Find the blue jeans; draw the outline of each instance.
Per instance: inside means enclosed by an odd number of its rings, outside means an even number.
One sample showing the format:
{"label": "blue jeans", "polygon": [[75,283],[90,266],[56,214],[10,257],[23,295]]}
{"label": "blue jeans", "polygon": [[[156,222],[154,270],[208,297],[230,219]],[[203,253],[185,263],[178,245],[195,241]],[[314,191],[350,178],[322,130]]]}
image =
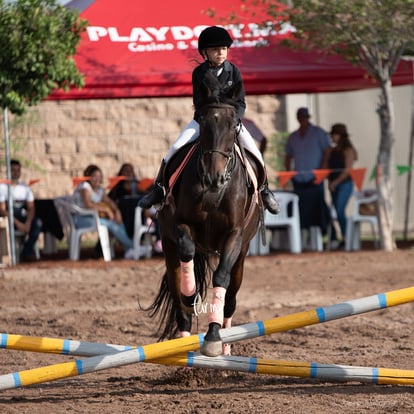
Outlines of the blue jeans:
{"label": "blue jeans", "polygon": [[345,211],[349,200],[352,195],[353,189],[353,180],[348,180],[341,183],[336,187],[334,191],[331,192],[332,201],[336,211],[343,239],[345,239],[347,222]]}
{"label": "blue jeans", "polygon": [[[29,233],[27,238],[25,241],[21,254],[22,257],[29,257],[34,255],[35,251],[34,249],[40,233],[42,228],[42,223],[40,219],[34,217],[32,221]],[[23,209],[15,208],[13,209],[14,217],[21,222],[25,222],[27,217],[25,212]]]}
{"label": "blue jeans", "polygon": [[[127,233],[123,224],[118,224],[114,221],[106,218],[100,218],[100,223],[106,227],[109,231],[122,245],[125,252],[133,247],[133,241],[129,237]],[[94,217],[90,216],[74,215],[74,220],[76,227],[82,228],[91,226],[94,222]]]}

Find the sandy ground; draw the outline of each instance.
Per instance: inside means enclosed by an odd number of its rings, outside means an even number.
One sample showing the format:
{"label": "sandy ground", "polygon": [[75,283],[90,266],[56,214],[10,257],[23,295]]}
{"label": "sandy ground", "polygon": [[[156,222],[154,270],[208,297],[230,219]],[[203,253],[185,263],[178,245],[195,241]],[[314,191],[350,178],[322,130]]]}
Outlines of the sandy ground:
{"label": "sandy ground", "polygon": [[[305,378],[171,367],[146,363],[130,365],[22,388],[0,391],[0,413],[154,413],[170,411],[176,413],[333,413],[414,413],[414,387],[401,385],[378,385],[355,382],[341,383]],[[11,269],[0,269],[0,289],[1,331],[7,333],[129,345],[143,345],[155,342],[155,323],[138,309],[138,301],[144,305],[149,304],[157,291],[160,278],[164,271],[163,258],[156,258],[137,262],[122,260],[105,263],[101,260],[84,258],[80,262],[56,261],[42,261],[36,264],[23,264]],[[238,308],[234,318],[234,325],[277,317],[402,288],[414,285],[414,250],[411,246],[388,254],[380,251],[305,253],[300,255],[274,254],[264,257],[248,257],[245,266],[245,279],[238,297]],[[414,369],[413,343],[414,303],[398,306],[237,343],[233,347],[233,355],[322,363],[405,369]],[[0,354],[1,375],[70,360],[74,357],[1,349]],[[207,326],[201,315],[198,322],[198,331],[203,332]]]}

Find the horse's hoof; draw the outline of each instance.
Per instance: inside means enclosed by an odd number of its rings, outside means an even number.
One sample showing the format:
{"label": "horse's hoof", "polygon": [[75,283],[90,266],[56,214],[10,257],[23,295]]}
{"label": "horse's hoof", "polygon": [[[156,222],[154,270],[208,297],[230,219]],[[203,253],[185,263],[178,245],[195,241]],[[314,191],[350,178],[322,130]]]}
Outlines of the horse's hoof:
{"label": "horse's hoof", "polygon": [[222,341],[204,341],[204,342],[200,349],[201,354],[202,354],[209,357],[215,357],[221,355],[223,350],[223,346]]}

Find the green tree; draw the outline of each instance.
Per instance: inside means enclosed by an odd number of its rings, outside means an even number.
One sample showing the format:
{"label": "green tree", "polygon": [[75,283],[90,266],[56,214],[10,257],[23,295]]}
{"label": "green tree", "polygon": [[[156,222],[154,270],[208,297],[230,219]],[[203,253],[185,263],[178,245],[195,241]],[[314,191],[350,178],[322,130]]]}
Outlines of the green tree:
{"label": "green tree", "polygon": [[36,105],[43,99],[47,98],[52,91],[57,88],[67,89],[72,86],[83,87],[83,77],[79,72],[73,58],[82,33],[86,26],[86,21],[80,19],[78,13],[58,4],[53,0],[18,0],[14,2],[0,0],[0,101],[2,109],[7,108],[13,113],[20,114],[24,112],[27,105]]}
{"label": "green tree", "polygon": [[[6,154],[7,179],[10,179],[10,158],[8,120],[8,110],[18,115],[24,114],[27,106],[36,105],[42,100],[48,97],[53,90],[59,88],[66,90],[73,86],[83,87],[83,77],[79,72],[73,59],[81,34],[85,30],[87,22],[79,18],[78,12],[68,9],[52,0],[20,0],[12,1],[0,0],[0,103],[3,110],[3,116]],[[13,265],[16,261],[15,257],[12,202],[10,192],[8,202],[10,235]]]}
{"label": "green tree", "polygon": [[414,40],[413,32],[414,22],[414,0],[292,0],[290,7],[281,12],[274,9],[275,1],[262,0],[269,8],[269,15],[290,22],[296,29],[288,43],[291,47],[323,50],[328,53],[337,54],[353,64],[365,69],[369,75],[378,82],[380,93],[377,109],[380,123],[380,136],[377,157],[377,187],[379,194],[379,217],[382,247],[385,251],[392,251],[395,246],[392,234],[393,226],[392,183],[392,152],[394,141],[394,111],[391,78],[396,69],[405,50],[412,49]]}

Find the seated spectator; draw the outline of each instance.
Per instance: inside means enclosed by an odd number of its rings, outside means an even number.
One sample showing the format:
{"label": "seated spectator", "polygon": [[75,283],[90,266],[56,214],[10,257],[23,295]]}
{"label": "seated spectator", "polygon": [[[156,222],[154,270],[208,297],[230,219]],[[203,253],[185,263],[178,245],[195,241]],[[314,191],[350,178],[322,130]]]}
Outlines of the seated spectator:
{"label": "seated spectator", "polygon": [[119,181],[110,191],[108,194],[109,197],[116,202],[121,198],[127,196],[134,195],[138,195],[138,180],[135,173],[133,165],[130,163],[124,163],[120,168],[116,176],[121,176],[128,177],[127,179]]}
{"label": "seated spectator", "polygon": [[[129,259],[133,258],[133,242],[127,233],[123,223],[121,214],[115,202],[105,194],[105,190],[102,186],[103,176],[101,169],[97,166],[92,164],[85,169],[84,174],[85,177],[90,177],[90,179],[79,184],[76,188],[73,195],[73,202],[80,207],[97,210],[99,214],[101,224],[108,228],[110,232],[121,244],[124,250],[125,258]],[[79,227],[83,227],[87,225],[92,218],[85,216],[75,216],[74,220]]]}
{"label": "seated spectator", "polygon": [[[26,238],[20,258],[21,261],[31,261],[36,260],[34,249],[42,227],[42,223],[35,215],[35,211],[34,196],[32,191],[28,185],[20,181],[21,173],[21,163],[17,160],[11,160],[11,181],[10,185],[13,204],[14,226],[16,230],[26,234]],[[0,184],[0,216],[8,216],[8,184]]]}
{"label": "seated spectator", "polygon": [[[126,177],[128,178],[120,181],[109,191],[108,195],[113,201],[117,203],[121,210],[125,227],[129,236],[133,238],[133,227],[135,215],[135,210],[136,204],[132,200],[121,200],[126,197],[137,196],[137,201],[139,197],[147,193],[153,184],[153,180],[143,179],[138,181],[133,165],[130,163],[123,163],[116,175]],[[142,219],[145,224],[149,225],[154,224],[156,231],[156,241],[153,246],[155,253],[162,253],[162,249],[159,230],[158,221],[156,218],[156,210],[151,208],[144,210]],[[129,203],[127,208],[125,208],[125,202]],[[132,214],[131,204],[134,208]]]}

